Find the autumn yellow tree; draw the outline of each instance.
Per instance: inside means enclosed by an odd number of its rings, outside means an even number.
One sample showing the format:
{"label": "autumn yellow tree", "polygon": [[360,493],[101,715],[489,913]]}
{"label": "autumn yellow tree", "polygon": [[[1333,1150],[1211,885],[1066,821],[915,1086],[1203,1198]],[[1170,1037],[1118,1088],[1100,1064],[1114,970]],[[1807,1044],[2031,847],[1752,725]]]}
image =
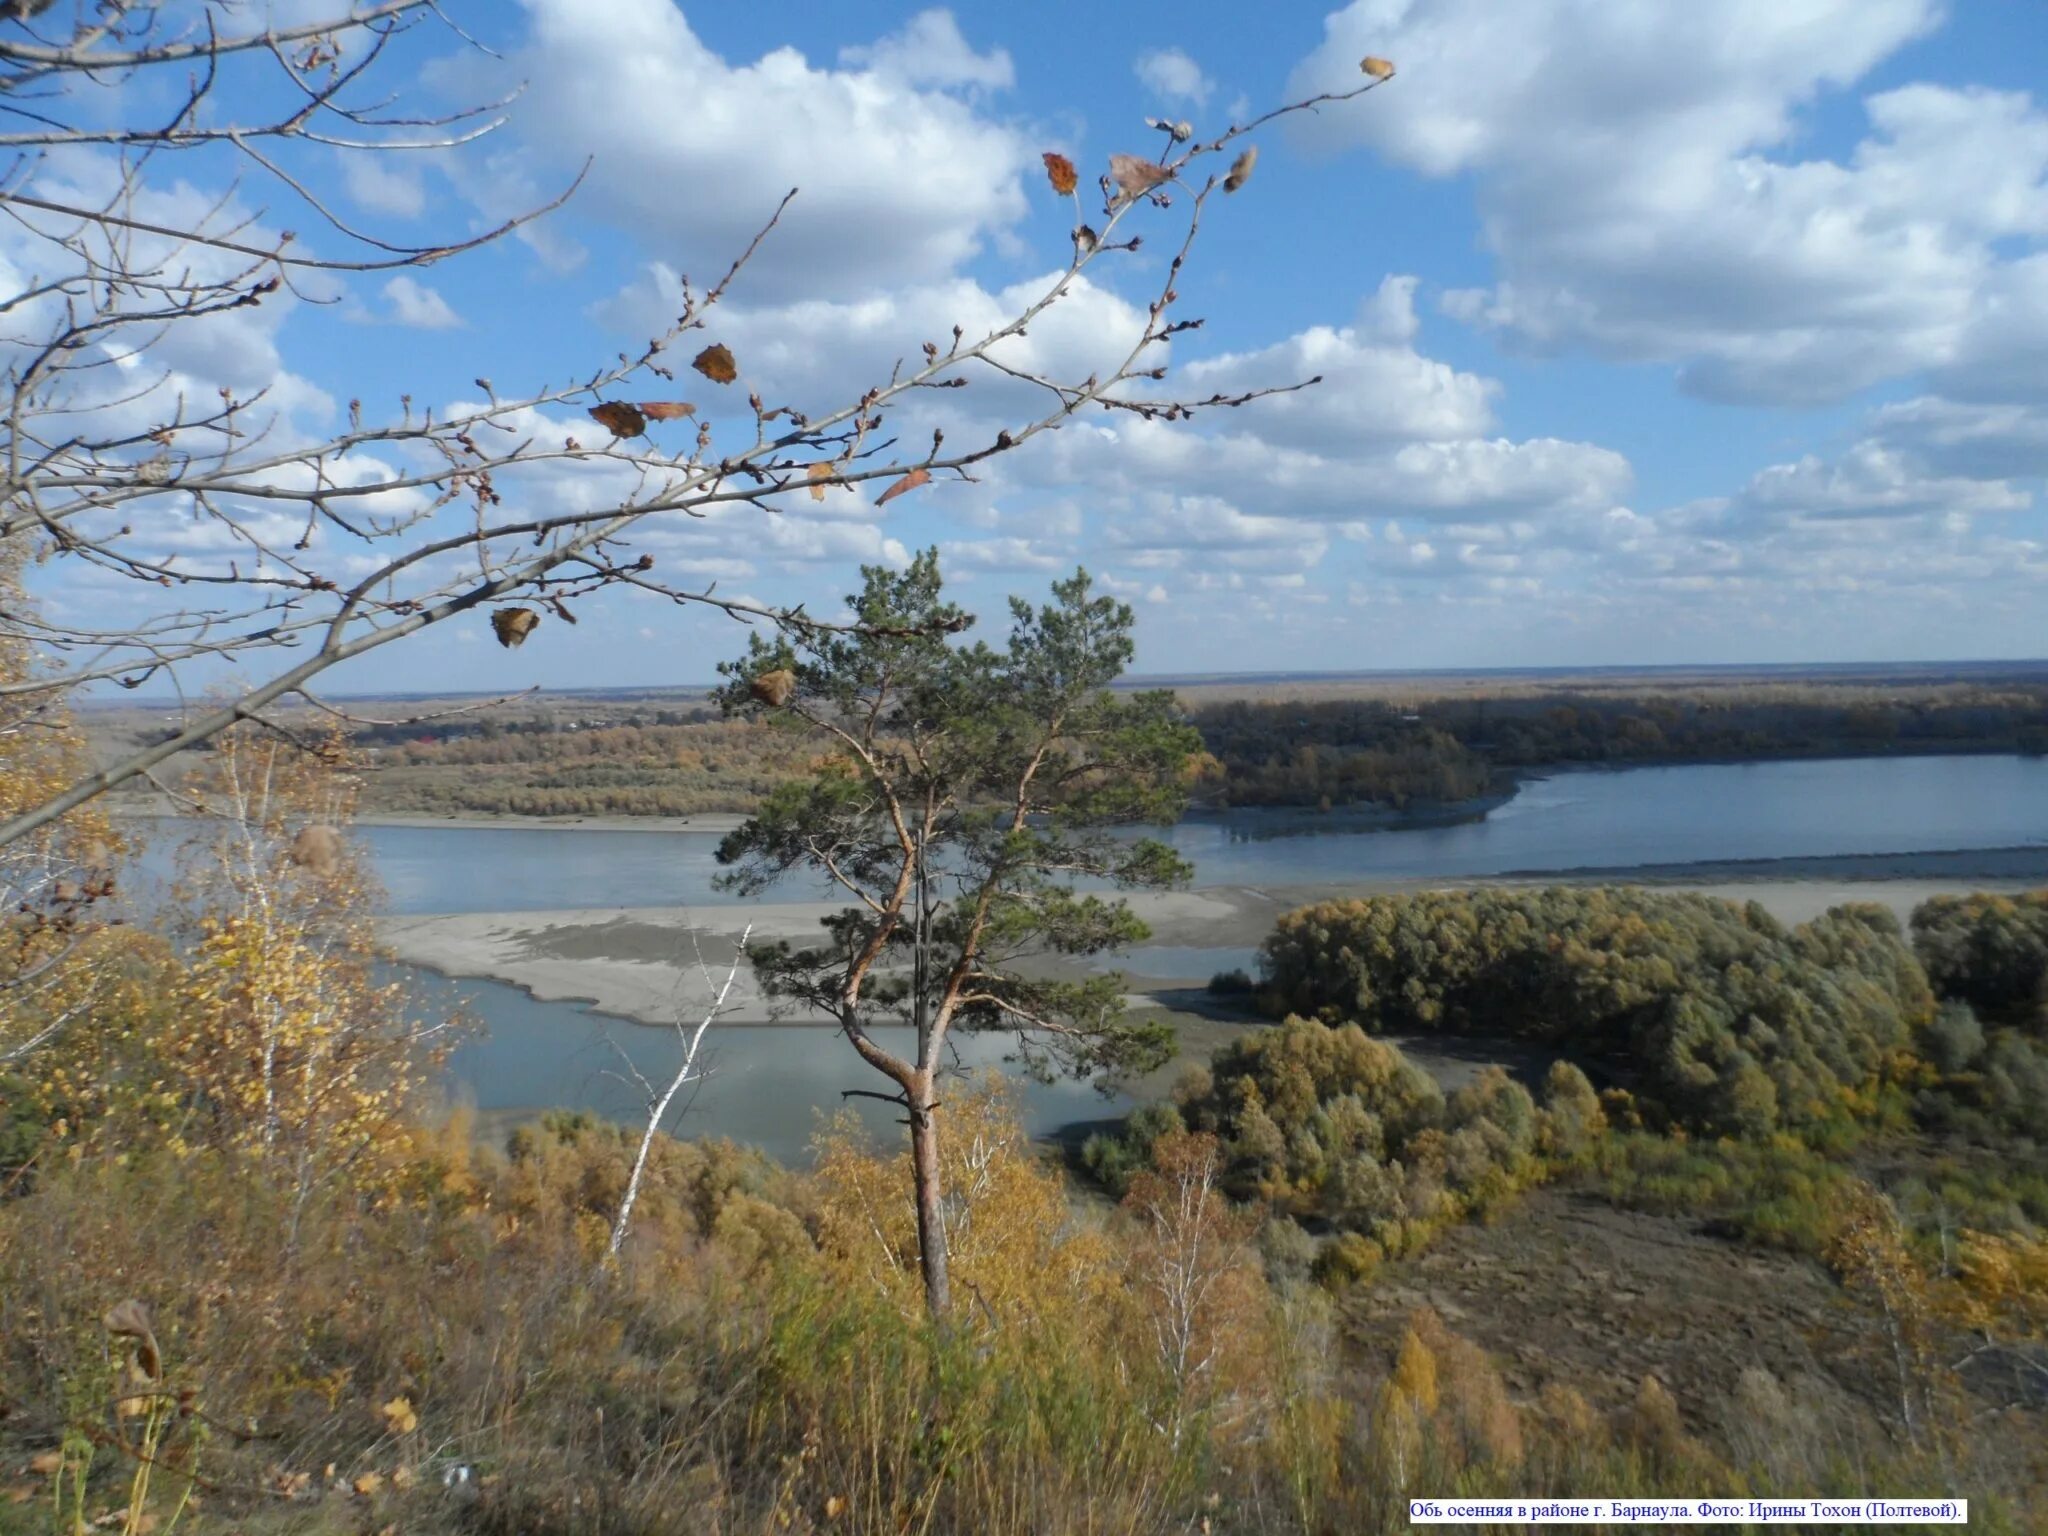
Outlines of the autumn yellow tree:
{"label": "autumn yellow tree", "polygon": [[442,1028],[409,1020],[402,987],[377,984],[370,886],[344,833],[359,788],[352,761],[338,737],[306,745],[254,727],[224,735],[186,789],[204,829],[187,849],[180,895],[192,943],[180,990],[183,1013],[171,1051],[197,1115],[198,1137],[264,1162],[303,1199],[316,1189],[343,1177],[369,1190],[386,1186],[406,1164],[409,1130]]}
{"label": "autumn yellow tree", "polygon": [[1825,1249],[1825,1258],[1850,1293],[1869,1303],[1878,1315],[1882,1345],[1888,1357],[1904,1430],[1915,1448],[1930,1448],[1947,1457],[1957,1419],[1954,1377],[1937,1358],[1938,1309],[1927,1275],[1911,1249],[1907,1233],[1892,1202],[1880,1191],[1862,1180],[1850,1181],[1838,1209],[1837,1226]]}
{"label": "autumn yellow tree", "polygon": [[1211,1414],[1229,1423],[1249,1415],[1259,1398],[1259,1334],[1270,1301],[1252,1243],[1258,1220],[1256,1212],[1233,1207],[1219,1186],[1223,1166],[1218,1139],[1213,1135],[1181,1131],[1164,1135],[1153,1145],[1151,1166],[1135,1176],[1123,1205],[1139,1227],[1127,1264],[1132,1289],[1143,1301],[1146,1329],[1169,1395],[1168,1431],[1177,1444],[1196,1417]]}
{"label": "autumn yellow tree", "polygon": [[1953,1273],[1937,1291],[1937,1304],[1943,1316],[1967,1331],[1974,1341],[1953,1365],[1981,1364],[1987,1387],[1995,1381],[2006,1387],[2011,1402],[2038,1402],[2048,1395],[2048,1238],[2035,1233],[1991,1234],[1965,1230],[1958,1241]]}
{"label": "autumn yellow tree", "polygon": [[[100,929],[100,905],[111,895],[119,843],[98,807],[85,807],[0,849],[0,1072],[24,1062],[89,1011],[93,1001],[94,968],[71,961]],[[85,771],[89,761],[63,696],[33,692],[40,671],[32,645],[0,625],[0,821],[44,800]],[[30,606],[19,577],[27,550],[18,544],[0,544],[0,611],[19,612]]]}
{"label": "autumn yellow tree", "polygon": [[[1050,1317],[1100,1310],[1102,1317],[1121,1287],[1115,1252],[1099,1228],[1073,1221],[1062,1176],[1034,1150],[1019,1121],[1013,1090],[992,1074],[962,1088],[949,1105],[956,1129],[942,1147],[945,1196],[941,1206],[954,1272],[974,1325],[1020,1329]],[[872,1287],[913,1312],[923,1306],[918,1210],[908,1174],[910,1154],[879,1155],[856,1117],[844,1111],[815,1138],[819,1247],[834,1270],[849,1283]]]}

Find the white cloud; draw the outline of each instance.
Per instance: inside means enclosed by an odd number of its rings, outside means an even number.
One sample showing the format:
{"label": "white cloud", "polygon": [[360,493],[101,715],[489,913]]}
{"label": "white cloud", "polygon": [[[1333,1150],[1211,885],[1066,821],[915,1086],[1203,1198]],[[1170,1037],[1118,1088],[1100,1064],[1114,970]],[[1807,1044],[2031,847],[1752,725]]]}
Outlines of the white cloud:
{"label": "white cloud", "polygon": [[[966,344],[978,343],[1050,291],[1060,274],[1048,273],[991,291],[968,277],[949,278],[852,299],[804,298],[777,305],[735,304],[721,317],[719,335],[731,345],[750,388],[813,413],[854,402],[868,389],[886,384],[899,363],[922,365],[921,344],[950,348],[952,327],[960,325]],[[1035,319],[1025,335],[1003,339],[989,354],[1008,369],[1074,382],[1118,368],[1147,328],[1147,311],[1081,276],[1062,298]],[[1015,425],[1044,413],[1049,396],[1043,388],[975,362],[959,370],[971,383],[964,389],[926,392],[914,405],[956,420],[966,417]],[[598,310],[605,322],[626,334],[645,335],[673,318],[680,298],[680,276],[666,263],[656,263]],[[1165,363],[1171,350],[1162,344],[1146,354]]]}
{"label": "white cloud", "polygon": [[1873,417],[1873,427],[1881,440],[1910,450],[1941,473],[1989,479],[2048,476],[2048,407],[2015,403],[1970,403],[1925,396],[1879,408]]}
{"label": "white cloud", "polygon": [[1258,436],[1254,425],[1213,436],[1162,423],[1120,418],[1115,426],[1080,422],[1063,430],[1052,449],[1035,456],[1021,472],[1044,476],[1053,483],[1087,482],[1102,496],[1128,496],[1164,487],[1220,496],[1232,504],[1297,519],[1350,523],[1369,513],[1463,521],[1606,509],[1626,494],[1633,474],[1624,456],[1596,445],[1549,439],[1518,441],[1498,438],[1360,446],[1336,437],[1314,449],[1275,445]]}
{"label": "white cloud", "polygon": [[1111,520],[1105,530],[1110,545],[1135,552],[1134,563],[1169,567],[1206,566],[1221,561],[1236,569],[1292,569],[1313,566],[1327,547],[1322,531],[1315,526],[1279,517],[1249,515],[1215,495],[1172,496],[1164,493],[1146,497],[1139,509]]}
{"label": "white cloud", "polygon": [[842,48],[838,60],[844,69],[868,71],[911,87],[974,88],[990,91],[1006,91],[1015,85],[1014,67],[1008,53],[1000,48],[978,55],[962,34],[951,12],[934,8],[917,14],[899,31],[871,45]]}
{"label": "white cloud", "polygon": [[1745,508],[1767,516],[1806,519],[1857,519],[1908,517],[1942,513],[1982,514],[2023,510],[2029,503],[2026,495],[2000,481],[1927,474],[1906,456],[1877,442],[1858,443],[1833,464],[1810,455],[1792,463],[1770,467],[1758,474],[1739,499]]}
{"label": "white cloud", "polygon": [[426,188],[419,170],[395,154],[375,151],[344,151],[336,151],[342,169],[344,184],[351,198],[360,206],[371,211],[403,218],[418,217],[426,208]]}
{"label": "white cloud", "polygon": [[1320,377],[1320,385],[1257,402],[1255,431],[1266,441],[1302,446],[1470,438],[1491,430],[1496,383],[1424,357],[1414,350],[1413,277],[1389,277],[1361,308],[1359,325],[1342,329],[1314,327],[1257,352],[1196,360],[1182,369],[1183,393],[1195,398],[1285,386]]}
{"label": "white cloud", "polygon": [[1869,132],[1843,161],[1800,154],[1801,113],[1825,91],[1842,89],[1940,20],[1936,0],[1707,0],[1677,9],[1647,0],[1537,0],[1505,9],[1476,0],[1361,0],[1328,19],[1326,44],[1296,72],[1295,92],[1355,79],[1359,54],[1380,51],[1401,63],[1401,90],[1366,112],[1321,115],[1300,130],[1314,139],[1368,143],[1430,175],[1470,174],[1501,280],[1449,296],[1451,312],[1543,348],[1586,347],[1612,357],[1677,361],[1686,386],[1709,396],[1771,401],[1829,400],[1888,378],[1957,361],[2012,273],[2000,242],[2048,233],[2048,119],[2022,94],[1916,83],[1864,99]]}
{"label": "white cloud", "polygon": [[942,547],[943,557],[949,566],[963,565],[980,570],[1010,572],[1048,572],[1066,570],[1076,563],[1071,558],[1045,550],[1034,541],[1015,536],[981,540],[947,540]]}
{"label": "white cloud", "polygon": [[670,0],[623,0],[598,8],[573,0],[522,0],[532,25],[527,43],[504,67],[527,88],[512,122],[519,146],[486,153],[477,175],[494,214],[516,205],[568,170],[595,156],[577,211],[629,229],[694,276],[712,277],[741,252],[791,187],[803,188],[747,271],[745,294],[797,291],[845,296],[946,275],[1025,213],[1021,174],[1037,152],[1018,130],[983,116],[961,91],[982,92],[1006,85],[1011,67],[1001,52],[975,55],[943,13],[926,13],[869,48],[848,50],[842,67],[821,67],[786,45],[750,63],[730,63],[707,48]]}
{"label": "white cloud", "polygon": [[429,330],[460,328],[465,323],[438,291],[404,273],[390,279],[384,286],[383,294],[389,305],[393,321],[400,325]]}
{"label": "white cloud", "polygon": [[1159,48],[1142,52],[1134,62],[1134,70],[1139,80],[1160,98],[1160,105],[1189,103],[1197,107],[1206,106],[1214,90],[1214,83],[1185,51],[1178,48]]}

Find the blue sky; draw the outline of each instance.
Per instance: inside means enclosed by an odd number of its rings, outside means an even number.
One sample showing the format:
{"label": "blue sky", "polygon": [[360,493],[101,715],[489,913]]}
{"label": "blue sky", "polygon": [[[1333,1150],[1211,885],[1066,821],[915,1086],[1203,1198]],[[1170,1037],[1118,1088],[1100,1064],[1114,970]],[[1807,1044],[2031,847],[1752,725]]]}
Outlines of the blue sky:
{"label": "blue sky", "polygon": [[[1063,150],[1093,179],[1114,150],[1152,150],[1146,116],[1188,117],[1205,133],[1306,91],[1351,84],[1367,51],[1400,66],[1390,85],[1297,126],[1262,129],[1253,182],[1213,210],[1181,292],[1205,328],[1174,346],[1175,372],[1207,389],[1324,372],[1318,391],[1172,427],[1090,417],[997,462],[980,485],[938,484],[877,509],[862,495],[656,531],[662,567],[734,595],[830,610],[861,564],[938,542],[966,603],[990,615],[1080,562],[1135,604],[1142,671],[2020,657],[2048,652],[2048,16],[2031,0],[1516,0],[1368,0],[1340,9],[1243,5],[681,6],[663,0],[455,2],[448,9],[503,54],[494,62],[427,28],[407,42],[393,78],[430,101],[469,101],[523,81],[504,128],[476,147],[363,168],[326,155],[306,174],[354,217],[402,240],[468,229],[557,187],[587,155],[596,168],[572,205],[527,238],[396,281],[378,277],[268,311],[217,366],[240,387],[267,381],[310,431],[348,400],[473,398],[479,374],[507,393],[595,366],[672,314],[673,275],[712,276],[790,184],[802,189],[782,230],[733,296],[725,330],[752,384],[820,404],[876,378],[954,316],[994,315],[1063,262],[1072,210],[1045,187],[1039,152]],[[619,594],[507,653],[475,625],[388,651],[344,675],[346,690],[700,682],[744,641],[731,620]],[[1160,268],[1152,255],[1118,266],[1039,341],[1052,362],[1084,361],[1133,323]],[[957,427],[994,430],[1014,403],[968,390],[943,405]],[[584,492],[539,481],[514,492],[542,499]]]}

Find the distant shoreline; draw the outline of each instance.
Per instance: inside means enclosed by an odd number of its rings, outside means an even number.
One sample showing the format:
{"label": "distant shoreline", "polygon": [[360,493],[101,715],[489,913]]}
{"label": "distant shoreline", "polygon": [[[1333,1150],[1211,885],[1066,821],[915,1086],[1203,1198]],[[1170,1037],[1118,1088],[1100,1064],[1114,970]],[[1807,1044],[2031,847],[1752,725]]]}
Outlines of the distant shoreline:
{"label": "distant shoreline", "polygon": [[[1963,757],[2026,757],[2033,755],[2007,745],[1968,744],[1934,750],[1901,751],[1878,747],[1858,752],[1835,747],[1810,751],[1731,756],[1570,761],[1497,768],[1494,787],[1483,794],[1456,801],[1414,801],[1402,807],[1371,803],[1336,804],[1327,810],[1305,805],[1192,806],[1180,820],[1207,825],[1228,824],[1280,836],[1294,831],[1334,833],[1445,827],[1481,820],[1512,803],[1527,785],[1557,778],[1692,767],[1770,766],[1797,763],[1935,760]],[[683,815],[539,815],[512,813],[379,810],[358,814],[352,824],[364,828],[443,828],[451,830],[572,830],[602,833],[676,833],[723,837],[750,820],[751,812],[709,811]],[[107,814],[118,819],[174,819],[188,814],[163,796],[112,796],[103,801]]]}

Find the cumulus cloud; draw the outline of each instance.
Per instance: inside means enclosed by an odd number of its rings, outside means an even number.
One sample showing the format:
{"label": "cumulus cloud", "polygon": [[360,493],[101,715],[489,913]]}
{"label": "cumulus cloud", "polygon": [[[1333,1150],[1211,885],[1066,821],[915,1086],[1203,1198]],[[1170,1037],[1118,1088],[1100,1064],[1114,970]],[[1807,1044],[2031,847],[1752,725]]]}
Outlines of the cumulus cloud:
{"label": "cumulus cloud", "polygon": [[1873,440],[1858,443],[1832,463],[1812,455],[1761,471],[1733,503],[1747,514],[1774,520],[1838,520],[1912,517],[1933,514],[1970,516],[2022,510],[2030,504],[2027,494],[2001,481],[1929,474],[1906,455]]}
{"label": "cumulus cloud", "polygon": [[1208,495],[1174,495],[1161,493],[1145,497],[1139,509],[1110,523],[1106,531],[1110,545],[1133,552],[1133,563],[1163,567],[1228,565],[1237,570],[1297,569],[1313,565],[1328,547],[1322,529],[1281,517],[1249,515],[1219,497]]}
{"label": "cumulus cloud", "polygon": [[1188,393],[1196,397],[1284,387],[1315,378],[1322,382],[1311,388],[1262,400],[1256,405],[1258,434],[1268,441],[1306,447],[1346,442],[1436,441],[1476,437],[1490,430],[1497,384],[1420,355],[1415,349],[1414,277],[1391,275],[1361,308],[1358,324],[1340,329],[1318,325],[1257,352],[1195,360],[1182,371]]}
{"label": "cumulus cloud", "polygon": [[1012,573],[1064,571],[1076,563],[1063,554],[1046,549],[1035,540],[1010,536],[983,540],[951,540],[943,546],[943,555],[948,567],[964,566],[978,570]]}
{"label": "cumulus cloud", "polygon": [[1191,56],[1180,48],[1155,48],[1141,53],[1134,62],[1134,70],[1139,80],[1159,98],[1162,105],[1177,105],[1184,102],[1199,107],[1206,106],[1214,90],[1214,83]]}
{"label": "cumulus cloud", "polygon": [[1217,495],[1234,505],[1295,519],[1350,523],[1365,514],[1484,520],[1606,508],[1624,496],[1633,478],[1626,457],[1598,445],[1552,439],[1475,438],[1361,447],[1337,438],[1310,449],[1274,444],[1250,428],[1212,434],[1126,418],[1112,425],[1082,423],[1064,429],[1053,448],[1034,457],[1027,471],[1064,483],[1088,483],[1102,496],[1128,496],[1164,486]]}
{"label": "cumulus cloud", "polygon": [[[899,362],[922,363],[920,348],[928,340],[946,349],[956,324],[968,345],[981,341],[1050,291],[1060,274],[1048,273],[991,290],[969,277],[951,277],[850,299],[806,297],[779,304],[734,304],[721,318],[720,331],[739,357],[750,387],[814,413],[857,400],[867,389],[886,384]],[[1061,299],[1036,318],[1025,335],[1005,338],[989,354],[1006,369],[1074,383],[1120,366],[1146,329],[1147,310],[1080,276]],[[1049,396],[1042,387],[977,363],[961,368],[969,387],[941,392],[927,403],[950,414],[1012,421],[1043,414]],[[598,307],[606,323],[626,334],[649,335],[673,318],[680,298],[680,274],[666,263],[654,263],[630,286]],[[1172,354],[1163,344],[1147,354],[1164,364]]]}
{"label": "cumulus cloud", "polygon": [[403,218],[416,217],[425,211],[427,194],[424,180],[418,170],[388,153],[337,151],[345,186],[350,197],[361,207],[371,211]]}
{"label": "cumulus cloud", "polygon": [[557,176],[595,157],[577,212],[631,230],[695,275],[720,271],[745,247],[790,187],[804,188],[748,270],[748,292],[793,291],[848,296],[947,274],[1024,215],[1021,172],[1037,151],[1018,130],[979,113],[971,97],[1009,85],[1012,66],[999,50],[976,54],[944,13],[920,14],[903,30],[822,66],[788,45],[750,62],[727,61],[705,45],[670,0],[627,0],[598,8],[574,0],[521,0],[531,23],[526,43],[505,63],[505,74],[527,85],[513,124],[517,147],[483,151],[471,191],[495,215],[542,191],[541,168]]}
{"label": "cumulus cloud", "polygon": [[1835,399],[1883,379],[1958,362],[2013,274],[2000,243],[2048,231],[2048,119],[2024,94],[1914,83],[1864,99],[1865,134],[1845,159],[1802,156],[1796,142],[1805,110],[1824,93],[1843,89],[1940,21],[1935,0],[1708,0],[1676,10],[1644,0],[1539,0],[1505,9],[1474,0],[1361,0],[1328,18],[1326,43],[1296,71],[1296,92],[1354,79],[1361,52],[1384,52],[1402,63],[1401,110],[1317,116],[1301,132],[1324,143],[1364,142],[1429,175],[1471,175],[1500,281],[1450,296],[1451,312],[1540,348],[1586,347],[1611,357],[1676,361],[1685,386],[1710,397],[1779,402]]}
{"label": "cumulus cloud", "polygon": [[1006,91],[1015,85],[1014,69],[1008,53],[1000,48],[978,54],[961,33],[953,15],[944,9],[933,9],[917,14],[899,31],[871,45],[849,46],[840,51],[839,60],[843,68],[866,71],[911,87],[978,88],[989,91]]}
{"label": "cumulus cloud", "polygon": [[2048,406],[2019,403],[1974,403],[1924,396],[1879,408],[1871,420],[1879,439],[1910,451],[1941,473],[1984,479],[2048,476]]}
{"label": "cumulus cloud", "polygon": [[408,275],[400,274],[384,284],[383,295],[388,303],[392,320],[400,325],[429,330],[460,328],[465,323],[437,290],[420,282]]}

